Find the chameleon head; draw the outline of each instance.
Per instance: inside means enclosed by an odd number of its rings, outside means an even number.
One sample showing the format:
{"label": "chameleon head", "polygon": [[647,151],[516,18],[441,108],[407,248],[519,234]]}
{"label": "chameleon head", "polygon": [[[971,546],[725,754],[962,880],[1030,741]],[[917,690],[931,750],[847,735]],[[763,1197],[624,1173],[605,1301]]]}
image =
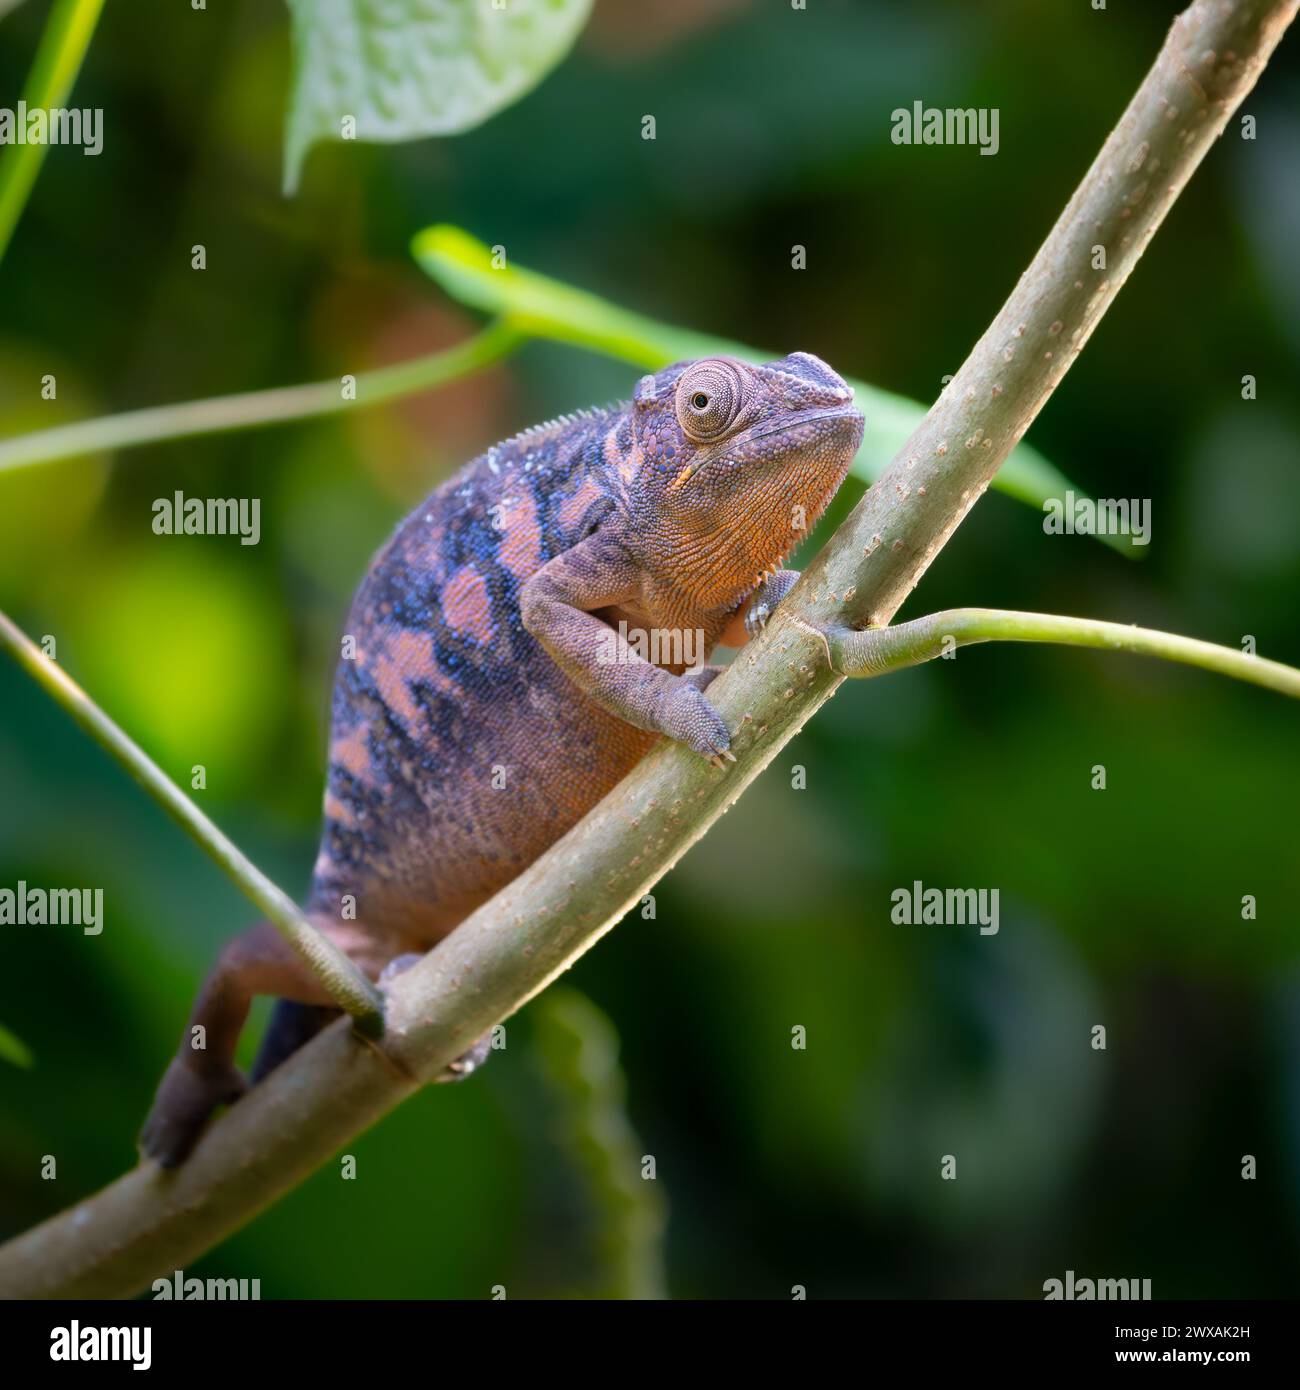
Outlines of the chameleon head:
{"label": "chameleon head", "polygon": [[726,356],[676,364],[639,381],[632,409],[638,467],[632,490],[634,514],[650,520],[641,534],[648,569],[681,574],[681,551],[691,554],[694,596],[707,605],[725,605],[752,589],[759,575],[779,565],[805,537],[842,482],[863,436],[864,418],[852,404],[853,390],[826,364],[811,354],[799,352],[757,367]]}

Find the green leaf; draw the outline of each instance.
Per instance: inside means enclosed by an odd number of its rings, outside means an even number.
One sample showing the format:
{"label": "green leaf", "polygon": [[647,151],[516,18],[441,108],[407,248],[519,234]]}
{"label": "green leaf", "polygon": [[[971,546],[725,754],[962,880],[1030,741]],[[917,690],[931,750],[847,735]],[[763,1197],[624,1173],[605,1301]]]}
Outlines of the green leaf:
{"label": "green leaf", "polygon": [[592,0],[511,0],[499,9],[489,0],[288,0],[292,14],[294,66],[285,142],[285,192],[295,191],[304,155],[318,139],[342,139],[345,118],[356,123],[348,138],[385,142],[459,133],[478,125],[533,88],[566,55],[589,15]]}
{"label": "green leaf", "polygon": [[[458,227],[437,224],[415,235],[411,248],[418,263],[446,292],[464,304],[507,318],[512,326],[528,334],[583,347],[653,371],[681,359],[723,354],[758,362],[781,356],[716,337],[667,325],[609,303],[595,295],[493,257],[494,251]],[[864,438],[853,471],[863,482],[874,482],[929,409],[923,404],[849,378],[867,420]],[[1069,490],[1079,497],[1087,495],[1032,447],[1021,442],[1008,456],[992,486],[1034,507]],[[1124,537],[1100,537],[1123,554],[1135,554]]]}
{"label": "green leaf", "polygon": [[2,1025],[0,1025],[0,1058],[21,1068],[28,1069],[33,1065],[33,1055],[24,1043]]}

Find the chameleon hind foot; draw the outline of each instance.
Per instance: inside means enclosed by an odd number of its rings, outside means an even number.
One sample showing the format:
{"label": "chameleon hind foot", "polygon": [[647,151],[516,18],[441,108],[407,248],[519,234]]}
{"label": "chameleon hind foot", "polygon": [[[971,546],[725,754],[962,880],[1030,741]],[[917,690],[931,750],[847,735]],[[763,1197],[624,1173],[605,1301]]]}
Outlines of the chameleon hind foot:
{"label": "chameleon hind foot", "polygon": [[244,1094],[247,1082],[235,1068],[207,1073],[192,1068],[184,1059],[176,1058],[169,1066],[159,1086],[154,1103],[138,1141],[142,1155],[157,1162],[163,1168],[178,1167],[191,1152],[212,1112],[220,1106],[232,1104]]}
{"label": "chameleon hind foot", "polygon": [[226,944],[199,991],[179,1047],[160,1084],[139,1140],[140,1152],[167,1168],[181,1164],[195,1145],[210,1113],[218,1107],[236,1100],[246,1091],[246,1082],[234,1064],[235,1050],[254,996],[265,994],[312,1003],[329,1004],[329,997],[270,923],[262,922]]}
{"label": "chameleon hind foot", "polygon": [[[483,1036],[469,1049],[447,1065],[442,1072],[432,1078],[431,1084],[447,1084],[465,1080],[485,1062],[491,1050],[491,1032]],[[390,960],[379,976],[378,983],[381,988],[422,959],[418,953],[406,953]]]}

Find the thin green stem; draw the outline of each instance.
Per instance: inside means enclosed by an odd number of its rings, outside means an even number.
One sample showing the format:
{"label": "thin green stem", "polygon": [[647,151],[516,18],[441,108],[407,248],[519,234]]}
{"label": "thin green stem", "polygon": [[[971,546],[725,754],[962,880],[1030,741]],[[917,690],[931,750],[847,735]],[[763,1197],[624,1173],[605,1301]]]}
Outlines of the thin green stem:
{"label": "thin green stem", "polygon": [[1178,662],[1261,686],[1300,699],[1300,670],[1231,648],[1175,634],[1098,620],[1029,612],[974,608],[947,610],[892,626],[853,631],[848,629],[832,630],[827,638],[834,669],[850,677],[871,677],[917,665],[951,653],[957,647],[991,641],[1041,642],[1126,652]]}
{"label": "thin green stem", "polygon": [[[75,82],[102,9],[103,0],[54,0],[23,95],[28,110],[62,107]],[[0,261],[3,258],[45,158],[48,144],[13,144],[0,164]]]}
{"label": "thin green stem", "polygon": [[383,1014],[382,996],[349,959],[308,921],[289,897],[269,879],[196,807],[153,761],[93,701],[4,614],[0,612],[0,645],[9,650],[20,666],[158,802],[268,918],[341,1008],[373,1029]]}
{"label": "thin green stem", "polygon": [[0,471],[106,450],[202,434],[231,431],[370,407],[444,385],[502,358],[525,341],[525,335],[505,319],[497,319],[471,338],[450,348],[357,376],[355,398],[345,398],[338,380],[256,391],[121,413],[22,435],[0,444]]}

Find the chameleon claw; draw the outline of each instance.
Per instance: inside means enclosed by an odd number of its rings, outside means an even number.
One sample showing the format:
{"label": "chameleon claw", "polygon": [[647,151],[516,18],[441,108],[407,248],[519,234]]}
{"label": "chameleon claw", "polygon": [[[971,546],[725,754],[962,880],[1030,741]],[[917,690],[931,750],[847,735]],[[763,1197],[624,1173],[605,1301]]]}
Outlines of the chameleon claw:
{"label": "chameleon claw", "polygon": [[733,764],[737,762],[736,756],[728,749],[723,751],[722,756],[724,758]]}

